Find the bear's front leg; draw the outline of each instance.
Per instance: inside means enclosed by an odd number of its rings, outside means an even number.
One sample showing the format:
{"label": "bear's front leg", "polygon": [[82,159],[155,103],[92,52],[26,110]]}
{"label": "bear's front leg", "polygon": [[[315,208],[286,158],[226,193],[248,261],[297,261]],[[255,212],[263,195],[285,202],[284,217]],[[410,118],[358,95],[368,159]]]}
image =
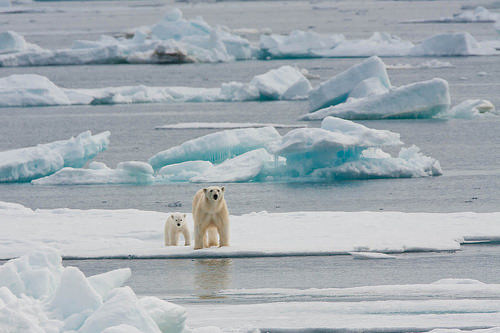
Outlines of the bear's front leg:
{"label": "bear's front leg", "polygon": [[203,235],[201,232],[200,228],[195,225],[194,234],[195,232],[194,239],[194,249],[202,249],[203,247]]}
{"label": "bear's front leg", "polygon": [[229,226],[226,222],[226,224],[221,225],[218,229],[220,241],[219,247],[225,246],[229,246]]}
{"label": "bear's front leg", "polygon": [[186,225],[182,230],[185,241],[185,246],[190,246],[191,244],[191,238],[190,233]]}
{"label": "bear's front leg", "polygon": [[169,231],[167,226],[165,226],[164,231],[164,242],[165,246],[169,246],[170,244],[170,236]]}
{"label": "bear's front leg", "polygon": [[170,234],[170,245],[177,246],[178,244],[178,239],[179,237],[178,232],[177,230],[173,230]]}

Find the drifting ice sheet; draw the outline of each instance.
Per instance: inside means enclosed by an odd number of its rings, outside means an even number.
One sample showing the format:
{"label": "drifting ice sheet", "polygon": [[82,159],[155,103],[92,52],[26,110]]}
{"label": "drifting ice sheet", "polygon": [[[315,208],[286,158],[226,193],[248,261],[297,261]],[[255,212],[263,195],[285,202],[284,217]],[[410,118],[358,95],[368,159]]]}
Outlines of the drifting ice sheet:
{"label": "drifting ice sheet", "polygon": [[384,94],[374,95],[360,99],[322,109],[302,116],[301,120],[319,120],[329,116],[334,116],[346,119],[374,119],[397,118],[430,118],[441,112],[445,112],[449,109],[450,103],[450,99],[448,83],[444,80],[440,79],[431,80],[415,83],[393,89]]}
{"label": "drifting ice sheet", "polygon": [[[0,253],[3,259],[20,256],[44,245],[56,246],[65,257],[91,258],[114,257],[126,258],[130,256],[147,257],[155,256],[168,258],[181,257],[189,258],[263,256],[289,255],[342,254],[361,251],[365,252],[396,253],[416,251],[436,251],[457,250],[465,240],[478,239],[496,241],[500,238],[500,213],[452,213],[448,214],[384,212],[326,212],[254,213],[231,217],[231,247],[194,250],[192,246],[164,247],[163,242],[163,225],[170,213],[134,210],[112,210],[38,209],[34,211],[19,205],[0,203]],[[193,231],[192,216],[188,214],[188,225]],[[376,227],[377,233],[366,232]],[[231,187],[226,187],[226,191],[231,191]]]}
{"label": "drifting ice sheet", "polygon": [[255,76],[250,83],[234,82],[225,83],[219,88],[171,87],[151,87],[142,85],[136,86],[112,87],[88,89],[74,89],[60,88],[45,77],[31,74],[23,75],[13,75],[0,79],[0,107],[66,105],[111,104],[189,102],[222,102],[245,101],[274,100],[293,100],[306,98],[311,88],[309,81],[304,76],[299,69],[289,66],[283,66],[263,74]]}
{"label": "drifting ice sheet", "polygon": [[110,132],[105,132],[92,136],[90,131],[86,131],[75,137],[65,140],[44,144],[40,144],[34,147],[24,148],[0,152],[0,182],[24,182],[49,175],[65,167],[81,168],[88,161],[94,158],[98,153],[108,148]]}

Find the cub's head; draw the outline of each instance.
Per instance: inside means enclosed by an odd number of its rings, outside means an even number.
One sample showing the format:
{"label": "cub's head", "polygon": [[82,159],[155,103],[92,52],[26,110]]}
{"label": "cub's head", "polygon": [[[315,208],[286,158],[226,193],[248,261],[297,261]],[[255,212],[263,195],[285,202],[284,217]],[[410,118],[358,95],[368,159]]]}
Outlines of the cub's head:
{"label": "cub's head", "polygon": [[223,200],[224,196],[224,192],[225,188],[222,186],[223,187],[215,186],[212,186],[208,187],[203,189],[203,190],[207,199],[214,202]]}
{"label": "cub's head", "polygon": [[186,223],[186,214],[178,213],[172,213],[169,218],[171,222],[174,226],[178,228],[182,228]]}

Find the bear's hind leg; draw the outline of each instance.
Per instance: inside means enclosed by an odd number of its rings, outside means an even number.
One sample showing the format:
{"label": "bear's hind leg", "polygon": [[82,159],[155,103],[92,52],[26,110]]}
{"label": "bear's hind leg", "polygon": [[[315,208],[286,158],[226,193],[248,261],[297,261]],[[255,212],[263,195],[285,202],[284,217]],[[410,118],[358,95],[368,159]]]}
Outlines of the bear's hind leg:
{"label": "bear's hind leg", "polygon": [[208,228],[207,233],[208,239],[207,244],[208,242],[208,247],[214,246],[218,246],[219,244],[218,236],[218,232],[216,228],[213,226],[212,226]]}

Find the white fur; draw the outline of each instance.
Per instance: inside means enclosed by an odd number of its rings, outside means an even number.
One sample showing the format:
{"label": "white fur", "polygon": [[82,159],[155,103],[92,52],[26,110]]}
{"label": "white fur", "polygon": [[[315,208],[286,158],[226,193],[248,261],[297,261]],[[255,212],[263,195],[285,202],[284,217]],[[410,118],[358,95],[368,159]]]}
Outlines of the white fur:
{"label": "white fur", "polygon": [[227,205],[224,196],[225,187],[212,186],[201,189],[196,193],[193,200],[192,211],[194,223],[194,249],[199,249],[214,246],[229,246],[229,215]]}
{"label": "white fur", "polygon": [[164,234],[165,246],[178,246],[179,234],[182,233],[185,241],[185,246],[189,246],[191,238],[190,232],[186,222],[186,214],[177,213],[173,213],[166,219],[164,230]]}

